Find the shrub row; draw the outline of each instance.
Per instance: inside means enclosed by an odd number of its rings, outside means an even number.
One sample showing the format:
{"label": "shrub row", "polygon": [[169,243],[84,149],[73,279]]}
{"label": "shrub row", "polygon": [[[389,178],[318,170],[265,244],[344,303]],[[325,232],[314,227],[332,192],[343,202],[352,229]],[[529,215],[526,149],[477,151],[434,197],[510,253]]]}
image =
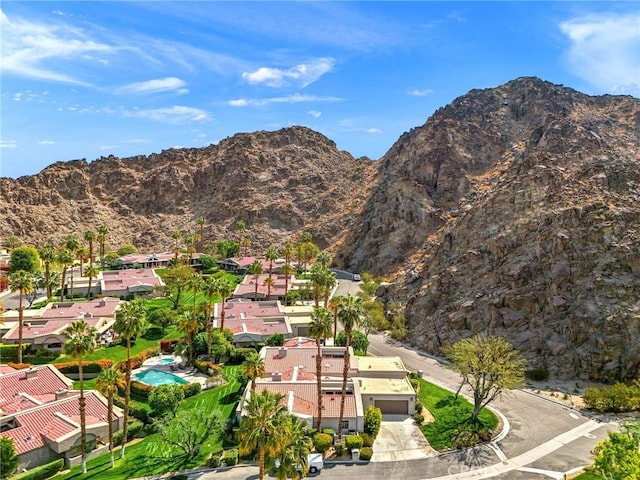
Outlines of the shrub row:
{"label": "shrub row", "polygon": [[622,383],[617,383],[613,385],[604,387],[591,387],[586,389],[583,396],[583,400],[587,408],[600,412],[627,412],[640,410],[640,380],[636,380],[633,384],[629,385]]}
{"label": "shrub row", "polygon": [[356,434],[351,434],[346,436],[345,442],[345,446],[349,449],[351,450],[356,449],[360,449],[363,445],[363,440],[361,436]]}
{"label": "shrub row", "polygon": [[238,365],[242,363],[251,352],[256,353],[258,351],[254,348],[236,348],[234,352],[230,355],[228,361],[225,363],[228,365]]}
{"label": "shrub row", "polygon": [[[108,359],[103,359],[95,361],[82,361],[83,369],[83,373],[99,373],[103,370],[110,368],[113,364],[112,360]],[[79,374],[78,362],[72,362],[54,363],[54,366],[64,374]]]}
{"label": "shrub row", "polygon": [[8,344],[0,344],[0,359],[3,363],[9,361],[17,361],[18,357],[18,345]]}
{"label": "shrub row", "polygon": [[131,393],[148,399],[149,394],[156,388],[152,386],[135,380],[131,380]]}
{"label": "shrub row", "polygon": [[185,398],[188,398],[197,395],[201,390],[201,384],[196,382],[197,383],[192,383],[183,385],[183,387]]}
{"label": "shrub row", "polygon": [[[144,424],[140,421],[136,419],[130,419],[127,423],[128,429],[127,433],[128,441],[143,433]],[[119,430],[113,434],[113,439],[114,447],[118,446],[122,444],[123,436],[123,430]]]}
{"label": "shrub row", "polygon": [[234,466],[238,463],[239,455],[238,450],[236,449],[225,450],[224,452],[221,460],[228,466]]}
{"label": "shrub row", "polygon": [[34,365],[30,363],[19,363],[9,362],[7,365],[17,370],[20,370],[28,368]]}
{"label": "shrub row", "polygon": [[208,375],[220,374],[223,371],[216,364],[210,361],[196,359],[194,362],[194,365],[197,370],[202,373]]}
{"label": "shrub row", "polygon": [[317,452],[324,453],[331,447],[333,442],[333,438],[329,435],[322,433],[316,433],[313,438],[314,446]]}
{"label": "shrub row", "polygon": [[31,469],[26,472],[17,475],[11,478],[17,480],[43,480],[48,478],[52,476],[63,468],[64,464],[64,459],[58,459],[54,461]]}
{"label": "shrub row", "polygon": [[[160,350],[156,347],[150,347],[131,357],[130,360],[131,369],[133,370],[138,368],[149,358],[158,354]],[[124,373],[126,370],[127,360],[122,360],[117,365],[118,370]]]}

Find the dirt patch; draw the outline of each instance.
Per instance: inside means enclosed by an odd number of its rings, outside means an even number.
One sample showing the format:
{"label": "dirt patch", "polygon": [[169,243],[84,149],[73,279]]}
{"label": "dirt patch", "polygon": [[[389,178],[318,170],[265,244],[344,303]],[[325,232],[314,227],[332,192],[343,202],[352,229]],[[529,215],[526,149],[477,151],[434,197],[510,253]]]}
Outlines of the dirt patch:
{"label": "dirt patch", "polygon": [[528,392],[554,401],[575,409],[583,409],[584,407],[582,396],[586,388],[604,386],[601,384],[580,380],[567,380],[549,379],[542,381],[527,381],[527,385],[523,390]]}
{"label": "dirt patch", "polygon": [[423,416],[423,420],[421,424],[419,425],[426,425],[434,422],[435,420],[434,416],[432,414],[427,408],[423,407],[420,413],[416,411],[416,412]]}

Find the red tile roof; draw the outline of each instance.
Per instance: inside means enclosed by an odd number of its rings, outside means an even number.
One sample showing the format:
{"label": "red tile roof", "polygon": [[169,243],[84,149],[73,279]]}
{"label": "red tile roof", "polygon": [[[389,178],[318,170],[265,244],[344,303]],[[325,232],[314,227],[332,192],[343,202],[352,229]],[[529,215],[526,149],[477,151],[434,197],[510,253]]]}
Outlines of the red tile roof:
{"label": "red tile roof", "polygon": [[[265,368],[265,374],[269,375],[274,372],[292,372],[294,367],[298,367],[303,366],[304,371],[309,372],[315,372],[316,368],[316,356],[317,352],[316,348],[287,348],[285,357],[279,358],[279,347],[266,347]],[[335,376],[337,375],[342,376],[344,365],[344,356],[330,356],[323,353],[322,364],[322,371],[323,375]],[[355,372],[355,368],[351,368],[351,373]]]}
{"label": "red tile roof", "polygon": [[16,369],[7,365],[0,365],[0,375],[8,373],[15,372],[16,370]]}
{"label": "red tile roof", "polygon": [[235,334],[246,333],[250,333],[262,335],[270,335],[276,333],[280,333],[286,335],[289,333],[283,318],[281,321],[274,321],[267,319],[256,318],[242,319],[235,318],[231,319],[225,318],[225,322],[224,326],[230,330]]}
{"label": "red tile roof", "polygon": [[156,275],[153,269],[128,269],[126,270],[120,270],[101,272],[101,288],[103,293],[108,295],[111,292],[124,290],[133,287],[143,285],[148,285],[152,287],[159,287],[163,285],[160,277]]}
{"label": "red tile roof", "polygon": [[[2,432],[2,435],[13,439],[16,451],[18,455],[44,446],[65,436],[74,432],[80,433],[79,418],[79,394],[14,415],[16,427]],[[107,414],[107,407],[92,390],[85,393],[86,403],[86,425],[90,426],[106,422]]]}
{"label": "red tile roof", "polygon": [[297,338],[286,339],[283,346],[288,348],[299,347],[316,347],[316,343],[314,339],[302,337],[295,337]]}
{"label": "red tile roof", "polygon": [[94,317],[114,317],[116,309],[120,303],[119,298],[105,297],[85,302],[78,302],[52,303],[50,307],[44,309],[40,316],[48,318],[77,318],[85,314],[90,314]]}
{"label": "red tile roof", "polygon": [[[0,375],[0,409],[4,415],[21,411],[33,407],[39,403],[47,403],[55,400],[55,391],[63,389],[69,389],[74,383],[60,373],[56,368],[51,365],[44,365],[32,367],[33,376],[27,379],[27,369]],[[26,394],[26,397],[20,394]]]}
{"label": "red tile roof", "polygon": [[[265,383],[257,383],[256,388],[257,393],[266,390],[279,393],[285,396],[281,403],[286,406],[288,404],[289,392],[293,392],[294,399],[293,404],[293,413],[314,416],[317,414],[317,387],[315,383],[297,383],[275,382],[267,382]],[[323,413],[323,418],[339,418],[340,410],[341,394],[323,394],[322,399],[324,408]],[[352,418],[356,417],[356,402],[353,394],[347,394],[345,401],[345,407],[344,414],[345,418]]]}
{"label": "red tile roof", "polygon": [[[276,317],[280,317],[284,316],[284,310],[281,305],[274,300],[270,301],[255,301],[244,299],[233,299],[225,302],[225,328],[227,320],[236,318],[240,319],[253,318]],[[215,318],[220,318],[220,314],[222,303],[215,304],[214,315]]]}

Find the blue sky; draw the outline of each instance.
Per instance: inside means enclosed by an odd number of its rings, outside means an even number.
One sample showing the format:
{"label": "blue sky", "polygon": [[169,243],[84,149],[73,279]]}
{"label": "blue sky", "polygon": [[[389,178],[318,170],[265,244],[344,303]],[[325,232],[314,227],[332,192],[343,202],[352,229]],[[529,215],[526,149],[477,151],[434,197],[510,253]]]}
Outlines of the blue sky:
{"label": "blue sky", "polygon": [[215,2],[93,2],[3,1],[0,8],[1,64],[0,176],[11,177],[34,174],[53,162],[81,158],[91,160],[112,154],[121,157],[158,152],[171,147],[203,147],[237,133],[304,125],[321,132],[355,156],[381,157],[402,133],[423,124],[434,111],[474,88],[494,87],[521,76],[535,76],[591,94],[640,94],[640,9],[638,2]]}

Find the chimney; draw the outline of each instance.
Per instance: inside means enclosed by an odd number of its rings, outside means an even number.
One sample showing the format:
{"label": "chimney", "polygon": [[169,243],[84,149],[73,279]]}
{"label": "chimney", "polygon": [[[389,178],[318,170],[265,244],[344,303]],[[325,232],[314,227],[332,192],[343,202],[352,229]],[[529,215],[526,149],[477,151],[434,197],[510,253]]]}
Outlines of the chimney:
{"label": "chimney", "polygon": [[272,378],[271,377],[272,382],[278,382],[282,381],[282,376],[281,372],[273,372],[271,376]]}
{"label": "chimney", "polygon": [[285,358],[287,354],[287,352],[286,348],[282,347],[281,346],[278,350],[278,354],[277,357],[280,358]]}
{"label": "chimney", "polygon": [[30,380],[38,377],[38,371],[32,367],[29,367],[25,372],[25,379]]}
{"label": "chimney", "polygon": [[100,306],[98,307],[105,307],[107,305],[106,300],[102,299],[102,301],[101,299],[98,305]]}
{"label": "chimney", "polygon": [[67,397],[68,393],[68,389],[67,389],[62,388],[55,391],[55,400],[59,400]]}

